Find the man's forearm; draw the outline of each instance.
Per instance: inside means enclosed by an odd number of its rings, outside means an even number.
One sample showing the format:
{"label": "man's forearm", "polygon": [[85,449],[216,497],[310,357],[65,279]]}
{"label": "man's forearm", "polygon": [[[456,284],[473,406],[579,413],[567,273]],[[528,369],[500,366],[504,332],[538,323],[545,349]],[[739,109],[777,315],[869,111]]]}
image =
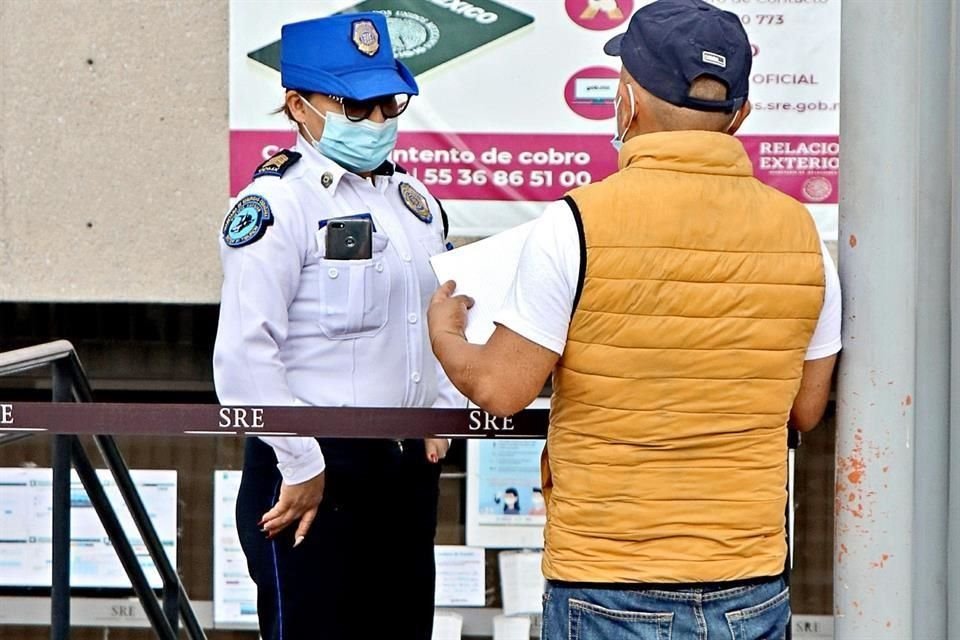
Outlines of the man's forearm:
{"label": "man's forearm", "polygon": [[470,400],[478,404],[478,379],[482,377],[479,371],[483,356],[483,346],[470,344],[463,335],[450,331],[443,331],[433,337],[431,346],[444,371],[453,385]]}

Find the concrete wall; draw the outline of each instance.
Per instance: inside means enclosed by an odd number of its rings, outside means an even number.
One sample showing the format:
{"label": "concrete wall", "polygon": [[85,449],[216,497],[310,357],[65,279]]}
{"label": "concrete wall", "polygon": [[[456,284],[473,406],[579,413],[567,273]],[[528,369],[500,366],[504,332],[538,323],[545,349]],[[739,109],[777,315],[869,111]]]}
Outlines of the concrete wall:
{"label": "concrete wall", "polygon": [[217,249],[218,228],[228,205],[228,98],[227,90],[228,8],[226,0],[0,0],[0,301],[115,301],[199,303],[217,301],[220,276]]}

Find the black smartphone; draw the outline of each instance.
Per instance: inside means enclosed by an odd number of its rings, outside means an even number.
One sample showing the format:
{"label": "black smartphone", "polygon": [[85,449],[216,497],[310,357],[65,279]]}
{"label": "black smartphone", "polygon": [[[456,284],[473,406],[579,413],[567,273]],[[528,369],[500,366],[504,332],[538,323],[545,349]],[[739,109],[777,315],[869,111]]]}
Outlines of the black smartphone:
{"label": "black smartphone", "polygon": [[327,223],[326,246],[325,258],[333,260],[363,260],[372,258],[372,224],[371,219],[352,219],[332,220]]}

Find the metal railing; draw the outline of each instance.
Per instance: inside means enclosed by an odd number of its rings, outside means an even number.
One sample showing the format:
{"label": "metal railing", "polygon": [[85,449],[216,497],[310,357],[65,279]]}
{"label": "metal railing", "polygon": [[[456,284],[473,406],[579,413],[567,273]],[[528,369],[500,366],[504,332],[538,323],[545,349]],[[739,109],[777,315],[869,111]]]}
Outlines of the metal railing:
{"label": "metal railing", "polygon": [[[192,640],[206,639],[175,568],[171,564],[130,475],[129,470],[112,436],[93,435],[96,446],[112,475],[162,581],[162,605],[153,591],[99,479],[83,445],[77,435],[53,435],[53,497],[51,615],[51,639],[66,640],[70,634],[70,469],[72,463],[111,542],[152,627],[161,640],[177,640],[181,618],[188,637]],[[0,353],[0,378],[47,366],[52,368],[52,402],[93,402],[93,395],[88,378],[72,344],[66,340]],[[0,437],[0,445],[22,439],[32,434],[6,434]]]}

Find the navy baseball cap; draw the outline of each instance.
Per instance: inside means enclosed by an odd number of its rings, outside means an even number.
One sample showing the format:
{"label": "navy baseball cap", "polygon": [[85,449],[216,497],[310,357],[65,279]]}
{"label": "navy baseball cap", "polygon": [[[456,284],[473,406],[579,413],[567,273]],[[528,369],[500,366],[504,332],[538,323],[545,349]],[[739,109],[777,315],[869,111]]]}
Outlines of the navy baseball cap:
{"label": "navy baseball cap", "polygon": [[385,17],[379,12],[358,12],[287,24],[282,27],[280,66],[282,85],[286,88],[327,94],[359,100],[400,93],[415,95],[419,93],[416,81],[405,65],[395,59]]}
{"label": "navy baseball cap", "polygon": [[[698,110],[731,113],[741,108],[748,96],[750,71],[752,66],[752,48],[738,15],[717,8],[701,0],[658,0],[641,8],[632,16],[626,32],[611,39],[603,49],[608,55],[621,57],[624,67],[641,86],[655,96],[677,106]],[[724,83],[728,89],[727,100],[718,101],[689,98],[690,85],[700,76],[708,76]]]}

